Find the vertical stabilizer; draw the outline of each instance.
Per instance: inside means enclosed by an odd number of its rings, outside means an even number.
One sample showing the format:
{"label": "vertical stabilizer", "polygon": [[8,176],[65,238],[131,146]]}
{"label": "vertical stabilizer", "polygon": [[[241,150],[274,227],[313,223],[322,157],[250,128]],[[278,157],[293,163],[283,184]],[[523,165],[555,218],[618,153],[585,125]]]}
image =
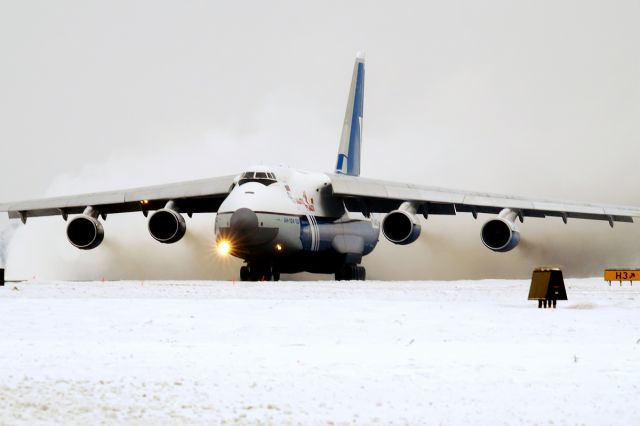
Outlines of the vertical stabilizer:
{"label": "vertical stabilizer", "polygon": [[363,116],[364,85],[365,73],[364,54],[359,52],[356,57],[346,111],[343,125],[336,167],[336,173],[357,176],[360,174],[360,159]]}

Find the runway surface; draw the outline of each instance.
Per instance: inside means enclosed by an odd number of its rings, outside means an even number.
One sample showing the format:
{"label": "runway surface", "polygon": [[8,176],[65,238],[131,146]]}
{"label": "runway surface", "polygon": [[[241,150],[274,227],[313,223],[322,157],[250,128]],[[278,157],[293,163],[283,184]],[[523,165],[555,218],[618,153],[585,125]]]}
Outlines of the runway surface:
{"label": "runway surface", "polygon": [[439,282],[290,282],[268,283],[191,282],[30,282],[0,286],[0,424],[190,423],[195,424],[504,424],[640,424],[640,284],[610,287],[599,278],[567,281],[569,301],[559,302],[557,310],[539,310],[534,302],[527,301],[529,281],[503,280]]}

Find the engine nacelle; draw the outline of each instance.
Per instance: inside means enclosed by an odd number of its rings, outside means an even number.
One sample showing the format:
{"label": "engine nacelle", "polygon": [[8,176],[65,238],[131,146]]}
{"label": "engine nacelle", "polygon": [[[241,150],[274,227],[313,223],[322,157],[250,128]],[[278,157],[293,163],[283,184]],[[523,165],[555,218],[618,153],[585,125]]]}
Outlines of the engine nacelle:
{"label": "engine nacelle", "polygon": [[72,219],[67,226],[67,237],[71,244],[80,249],[85,250],[93,249],[99,246],[102,242],[104,238],[104,228],[97,218],[86,214],[83,214]]}
{"label": "engine nacelle", "polygon": [[417,216],[415,207],[408,203],[403,203],[398,210],[392,211],[385,216],[382,222],[382,230],[385,237],[394,244],[405,245],[412,243],[417,240],[421,232],[421,226]]}
{"label": "engine nacelle", "polygon": [[497,252],[506,252],[515,248],[520,241],[520,234],[516,227],[515,223],[516,213],[509,209],[504,209],[497,218],[490,220],[483,225],[481,232],[481,238],[484,245],[491,250]]}
{"label": "engine nacelle", "polygon": [[184,217],[178,212],[171,208],[165,207],[165,208],[158,210],[151,215],[148,222],[148,228],[150,233],[153,238],[162,243],[169,244],[174,243],[183,238],[186,232],[186,223]]}

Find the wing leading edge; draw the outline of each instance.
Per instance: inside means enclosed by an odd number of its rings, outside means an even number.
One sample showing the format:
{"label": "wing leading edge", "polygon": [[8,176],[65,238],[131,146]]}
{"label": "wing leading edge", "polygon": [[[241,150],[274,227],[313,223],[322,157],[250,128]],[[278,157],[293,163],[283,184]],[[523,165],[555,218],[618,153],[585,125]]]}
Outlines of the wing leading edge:
{"label": "wing leading edge", "polygon": [[360,211],[364,213],[387,213],[398,208],[403,201],[414,201],[420,205],[420,213],[426,216],[430,214],[453,215],[459,212],[471,213],[476,217],[478,213],[498,214],[501,210],[508,208],[518,212],[519,217],[561,217],[566,224],[567,218],[573,218],[608,221],[612,227],[614,222],[633,222],[633,217],[640,217],[640,208],[601,205],[547,200],[455,190],[433,187],[339,175],[330,175],[334,195],[341,197],[345,200],[346,207],[351,211]]}
{"label": "wing leading edge", "polygon": [[0,205],[0,211],[8,212],[10,218],[19,218],[25,221],[30,217],[35,217],[61,215],[65,217],[69,215],[82,213],[87,206],[92,206],[102,215],[130,212],[155,210],[163,208],[168,201],[174,201],[179,210],[185,213],[203,213],[216,212],[224,199],[230,191],[235,175],[227,176],[130,189],[50,198],[10,203]]}

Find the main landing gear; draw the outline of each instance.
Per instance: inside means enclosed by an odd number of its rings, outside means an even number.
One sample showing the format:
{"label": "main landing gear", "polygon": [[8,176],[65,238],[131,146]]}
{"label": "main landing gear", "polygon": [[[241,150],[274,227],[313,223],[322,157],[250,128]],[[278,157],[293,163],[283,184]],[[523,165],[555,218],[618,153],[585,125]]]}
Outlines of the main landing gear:
{"label": "main landing gear", "polygon": [[280,272],[278,267],[274,265],[266,264],[254,264],[252,263],[245,266],[242,266],[240,270],[240,281],[280,281]]}
{"label": "main landing gear", "polygon": [[364,281],[366,277],[366,271],[364,267],[358,265],[350,264],[345,264],[338,269],[335,274],[335,281],[351,280],[355,280]]}

